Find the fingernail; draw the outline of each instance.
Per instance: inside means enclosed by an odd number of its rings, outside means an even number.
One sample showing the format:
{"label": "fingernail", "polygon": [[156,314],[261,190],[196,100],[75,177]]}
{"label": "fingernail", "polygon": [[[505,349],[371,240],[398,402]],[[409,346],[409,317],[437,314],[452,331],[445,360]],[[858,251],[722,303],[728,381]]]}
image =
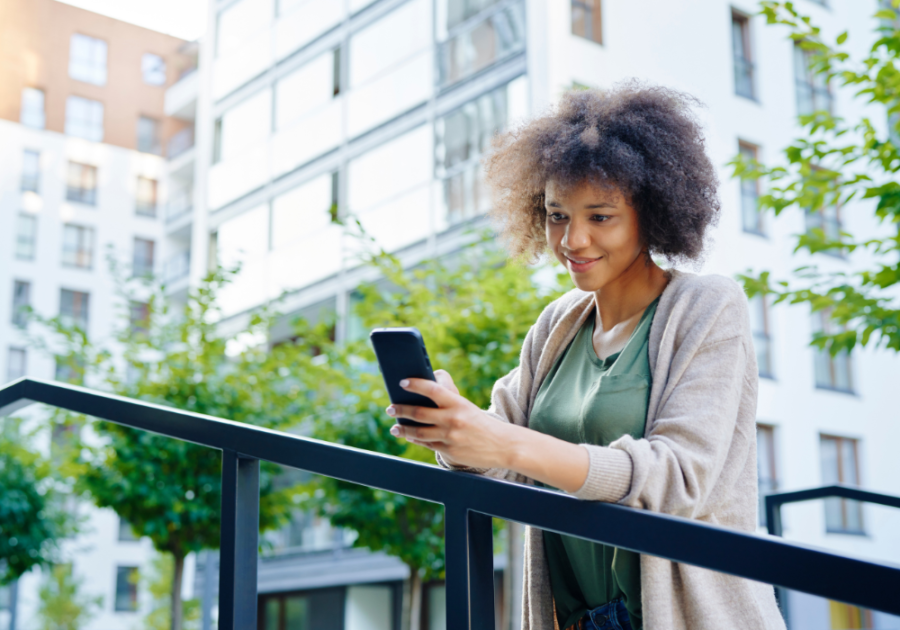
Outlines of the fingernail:
{"label": "fingernail", "polygon": [[396,415],[396,410],[392,404],[391,406],[390,406],[386,408],[386,412],[388,415],[392,417]]}
{"label": "fingernail", "polygon": [[396,437],[400,435],[400,431],[398,426],[395,425],[391,427],[390,432],[392,435]]}
{"label": "fingernail", "polygon": [[404,379],[400,381],[399,384],[401,387],[405,388],[409,386],[409,381],[408,379]]}

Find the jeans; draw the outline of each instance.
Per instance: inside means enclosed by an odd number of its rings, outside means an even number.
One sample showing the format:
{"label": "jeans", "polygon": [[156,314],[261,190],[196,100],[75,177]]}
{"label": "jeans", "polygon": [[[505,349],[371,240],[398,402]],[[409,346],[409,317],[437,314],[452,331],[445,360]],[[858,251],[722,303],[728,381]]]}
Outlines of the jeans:
{"label": "jeans", "polygon": [[633,630],[623,601],[619,600],[615,600],[588,612],[572,627],[578,630]]}

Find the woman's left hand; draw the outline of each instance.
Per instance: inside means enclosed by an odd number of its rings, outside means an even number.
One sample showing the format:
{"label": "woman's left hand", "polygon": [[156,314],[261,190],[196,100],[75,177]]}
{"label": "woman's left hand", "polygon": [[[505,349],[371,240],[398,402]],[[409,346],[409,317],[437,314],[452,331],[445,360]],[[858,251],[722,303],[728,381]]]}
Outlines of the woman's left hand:
{"label": "woman's left hand", "polygon": [[437,404],[439,408],[433,408],[404,405],[390,405],[386,412],[394,418],[404,418],[431,425],[427,427],[396,425],[391,428],[392,435],[403,438],[440,453],[447,462],[456,465],[479,468],[508,467],[513,426],[498,421],[459,394],[449,374],[443,370],[435,370],[437,382],[417,378],[406,379],[400,383],[405,390],[425,396]]}

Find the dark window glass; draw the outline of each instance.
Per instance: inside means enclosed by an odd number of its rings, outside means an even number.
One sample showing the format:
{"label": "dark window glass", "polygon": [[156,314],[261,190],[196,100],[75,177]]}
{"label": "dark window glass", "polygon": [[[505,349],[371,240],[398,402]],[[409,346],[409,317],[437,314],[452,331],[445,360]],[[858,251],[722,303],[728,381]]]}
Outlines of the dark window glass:
{"label": "dark window glass", "polygon": [[7,373],[6,378],[7,382],[15,380],[26,375],[27,369],[27,352],[25,348],[10,347],[8,352],[7,367]]}
{"label": "dark window glass", "polygon": [[67,188],[66,199],[72,201],[88,205],[96,205],[97,201],[97,167],[90,165],[71,161],[68,163],[67,180]]}
{"label": "dark window glass", "polygon": [[62,266],[86,269],[91,269],[93,260],[94,232],[93,228],[69,224],[65,224],[63,230]]}
{"label": "dark window glass", "polygon": [[[822,435],[820,439],[822,478],[822,485],[843,484],[853,486],[859,486],[858,441],[854,439]],[[862,507],[859,502],[835,497],[825,500],[826,531],[833,532],[863,533]]]}
{"label": "dark window glass", "polygon": [[803,49],[801,41],[794,44],[794,63],[796,87],[797,109],[798,115],[809,115],[816,111],[823,110],[829,113],[833,113],[833,98],[829,83],[822,74],[814,73],[812,69],[815,55],[813,51]]}
{"label": "dark window glass", "polygon": [[575,35],[602,44],[602,23],[601,0],[572,0],[571,5],[571,32]]}
{"label": "dark window glass", "polygon": [[[814,370],[816,387],[852,393],[853,389],[852,365],[850,354],[843,349],[834,356],[827,350],[814,348]],[[831,319],[831,309],[825,309],[813,313],[813,332],[821,332],[828,335],[833,335],[846,329],[839,325]]]}
{"label": "dark window glass", "polygon": [[131,542],[138,541],[139,537],[135,533],[130,523],[120,517],[119,520],[118,537],[118,541],[123,542]]}
{"label": "dark window glass", "polygon": [[137,611],[138,607],[138,586],[139,576],[137,567],[117,567],[116,578],[116,590],[114,610],[118,612],[130,612]]}
{"label": "dark window glass", "polygon": [[755,95],[754,76],[754,66],[751,47],[749,18],[743,14],[732,13],[732,22],[733,55],[735,79],[735,90],[738,95],[753,99]]}
{"label": "dark window glass", "polygon": [[25,327],[27,323],[27,309],[31,304],[31,283],[26,281],[14,280],[13,301],[12,323],[18,327]]}
{"label": "dark window glass", "polygon": [[15,254],[17,259],[24,260],[34,260],[36,251],[37,216],[23,214],[19,214],[17,218],[16,227],[16,233]]}
{"label": "dark window glass", "polygon": [[143,216],[156,217],[158,184],[157,180],[139,176],[137,179],[135,209],[136,213]]}
{"label": "dark window glass", "polygon": [[65,129],[66,134],[95,142],[102,142],[104,135],[104,103],[76,96],[67,97]]}
{"label": "dark window glass", "polygon": [[25,150],[23,154],[23,167],[21,185],[21,191],[39,192],[40,184],[40,153],[32,150]]}
{"label": "dark window glass", "polygon": [[60,296],[60,316],[67,325],[73,325],[78,327],[85,331],[88,329],[89,313],[89,294],[85,292],[76,291],[65,289],[61,289]]}
{"label": "dark window glass", "polygon": [[138,118],[137,131],[137,151],[159,155],[161,154],[161,146],[158,121],[148,117],[142,116]]}
{"label": "dark window glass", "polygon": [[[754,178],[744,178],[740,180],[741,200],[742,226],[744,231],[755,234],[765,235],[763,216],[758,207],[760,193],[758,180]],[[758,150],[755,146],[741,142],[739,146],[739,151],[742,156],[754,162],[758,162]]]}
{"label": "dark window glass", "polygon": [[764,296],[758,295],[749,301],[751,327],[758,365],[759,376],[771,378],[773,376],[771,350],[772,341],[770,336],[768,310],[767,304]]}
{"label": "dark window glass", "polygon": [[20,119],[21,124],[25,126],[37,129],[45,129],[45,98],[43,90],[27,87],[23,89],[21,102]]}
{"label": "dark window glass", "polygon": [[766,526],[765,496],[778,490],[777,472],[775,460],[775,432],[773,427],[765,425],[757,425],[757,458],[758,478],[759,512],[760,525]]}
{"label": "dark window glass", "polygon": [[69,76],[73,79],[102,86],[106,84],[107,76],[107,43],[99,39],[77,33],[72,35],[70,43],[69,70]]}
{"label": "dark window glass", "polygon": [[161,56],[149,53],[145,53],[142,57],[142,65],[141,63],[143,81],[148,85],[159,86],[165,85],[166,81],[166,66],[165,62]]}
{"label": "dark window glass", "polygon": [[154,270],[154,257],[155,243],[151,240],[140,238],[134,238],[133,266],[133,276],[140,276],[151,275]]}

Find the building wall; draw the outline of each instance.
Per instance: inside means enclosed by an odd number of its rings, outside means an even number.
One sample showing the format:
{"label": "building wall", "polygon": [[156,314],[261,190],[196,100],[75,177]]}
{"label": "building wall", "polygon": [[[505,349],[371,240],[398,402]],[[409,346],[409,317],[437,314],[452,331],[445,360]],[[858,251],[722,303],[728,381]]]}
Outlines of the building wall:
{"label": "building wall", "polygon": [[[104,142],[127,149],[136,149],[138,117],[142,115],[163,121],[162,143],[183,127],[182,122],[164,117],[165,88],[176,81],[181,72],[189,69],[192,59],[177,53],[184,44],[183,40],[52,0],[5,0],[0,6],[0,119],[16,122],[20,120],[21,93],[24,87],[40,88],[45,91],[46,129],[64,133],[66,100],[70,94],[104,102]],[[69,78],[69,56],[71,35],[77,33],[107,41],[108,47],[107,85],[99,86]],[[141,63],[143,53],[153,53],[167,60],[167,84],[163,86],[146,85],[142,80]]]}
{"label": "building wall", "polygon": [[[409,261],[454,250],[460,243],[458,228],[449,225],[437,150],[439,119],[516,78],[525,89],[515,116],[543,112],[574,84],[605,88],[632,77],[684,91],[703,102],[697,111],[706,131],[708,153],[720,173],[722,212],[705,259],[693,271],[734,276],[749,269],[767,269],[784,278],[797,266],[813,262],[828,270],[851,270],[871,262],[864,252],[845,260],[792,254],[795,234],[804,230],[803,214],[794,208],[777,219],[767,217],[763,236],[742,230],[739,187],[726,164],[737,153],[739,140],[757,145],[763,162],[780,163],[782,148],[798,134],[793,51],[784,31],[750,17],[750,40],[756,66],[754,99],[737,95],[733,63],[732,11],[752,15],[759,7],[752,1],[700,0],[692,3],[603,1],[602,45],[572,34],[571,3],[525,0],[526,47],[450,85],[441,84],[440,75],[425,69],[390,88],[390,76],[400,76],[421,56],[440,68],[449,5],[462,5],[448,0],[382,0],[375,2],[236,0],[219,0],[211,9],[208,46],[212,48],[201,89],[211,102],[208,113],[197,120],[209,137],[198,149],[199,160],[212,160],[208,180],[197,184],[209,192],[197,198],[193,222],[217,238],[220,261],[244,260],[245,277],[227,298],[225,326],[238,327],[247,310],[287,288],[294,291],[286,303],[298,311],[330,300],[346,322],[351,287],[370,276],[354,266],[350,242],[322,220],[331,199],[323,194],[325,179],[339,172],[337,200],[342,211],[367,210],[353,205],[365,183],[399,170],[414,179],[409,188],[384,199],[365,225]],[[768,309],[772,372],[760,381],[759,422],[774,427],[776,475],[780,491],[823,485],[821,435],[858,439],[861,486],[890,494],[900,494],[900,465],[890,451],[900,435],[890,388],[900,365],[897,355],[873,348],[855,351],[852,360],[854,383],[851,393],[823,389],[814,383],[811,316],[806,308],[782,305]],[[900,528],[900,512],[869,506],[864,507],[864,535],[827,533],[822,501],[785,507],[785,537],[865,557],[900,562],[900,542],[891,534]],[[251,111],[264,111],[278,96],[280,83],[340,47],[342,92],[334,99],[324,99],[299,120],[255,128]],[[828,7],[806,0],[797,8],[812,15],[827,37],[849,28],[854,51],[860,53],[871,41],[876,0],[831,0]],[[390,19],[412,16],[379,51],[387,66],[367,76],[367,59],[354,55],[354,48]],[[276,205],[295,193],[288,206],[312,225],[282,247],[277,244]],[[791,599],[792,627],[802,630],[828,618],[828,602],[801,596]],[[857,237],[878,233],[870,201],[844,207],[845,227]],[[247,134],[243,150],[214,159],[216,126],[231,121]],[[836,91],[836,113],[851,118],[867,113],[877,125],[887,125],[884,112],[859,104],[846,89]],[[232,39],[218,52],[219,26],[244,10],[257,16],[242,38]],[[364,94],[367,108],[391,113],[371,126],[353,122],[355,94]],[[403,200],[420,191],[422,196],[414,202],[429,220],[408,239],[389,240],[416,225]],[[423,82],[407,100],[398,106],[396,90],[411,80]],[[514,3],[500,1],[484,11],[483,18]],[[421,134],[397,153],[390,152],[417,133]],[[194,256],[194,265],[206,265],[207,256]],[[876,616],[880,628],[891,621]]]}

